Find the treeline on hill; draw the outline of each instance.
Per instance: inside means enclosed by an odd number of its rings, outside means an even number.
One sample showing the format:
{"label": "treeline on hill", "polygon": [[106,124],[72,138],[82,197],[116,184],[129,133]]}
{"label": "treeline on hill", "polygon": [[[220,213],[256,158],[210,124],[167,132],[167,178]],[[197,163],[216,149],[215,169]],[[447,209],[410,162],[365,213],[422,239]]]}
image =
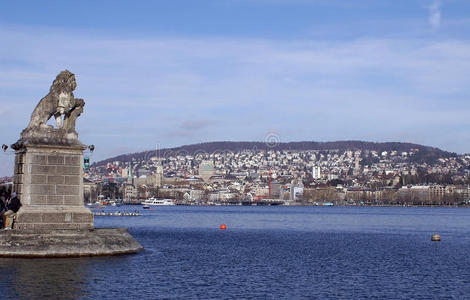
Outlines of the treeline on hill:
{"label": "treeline on hill", "polygon": [[182,146],[173,148],[168,148],[121,155],[98,162],[93,165],[98,166],[114,161],[128,162],[133,159],[138,160],[143,160],[155,156],[167,156],[179,154],[183,155],[187,154],[192,155],[200,153],[223,153],[228,151],[235,152],[246,150],[256,150],[297,151],[316,150],[320,151],[335,150],[343,151],[350,150],[365,150],[381,152],[385,151],[389,152],[395,150],[401,152],[409,152],[413,149],[417,149],[420,151],[410,158],[411,161],[419,163],[427,162],[432,163],[439,158],[456,156],[456,154],[431,147],[411,143],[389,142],[384,143],[360,141],[344,141],[322,142],[306,141],[271,144],[263,142],[244,142],[223,141],[219,142],[209,142]]}

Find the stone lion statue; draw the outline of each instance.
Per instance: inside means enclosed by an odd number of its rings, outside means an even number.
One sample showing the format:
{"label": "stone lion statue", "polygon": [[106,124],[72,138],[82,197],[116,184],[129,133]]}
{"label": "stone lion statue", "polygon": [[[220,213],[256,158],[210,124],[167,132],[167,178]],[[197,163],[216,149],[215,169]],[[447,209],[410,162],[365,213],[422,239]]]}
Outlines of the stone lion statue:
{"label": "stone lion statue", "polygon": [[71,131],[75,130],[75,126],[76,120],[81,114],[83,111],[83,107],[84,109],[85,101],[82,99],[77,99],[79,98],[75,99],[75,105],[69,112],[65,117],[64,120],[63,128],[68,131]]}
{"label": "stone lion statue", "polygon": [[[48,128],[52,126],[45,125],[52,116],[55,116],[57,128],[63,128],[67,130],[75,130],[75,121],[78,116],[83,110],[84,103],[83,99],[75,99],[73,92],[77,86],[75,79],[75,75],[69,71],[65,70],[58,74],[52,85],[48,94],[43,98],[39,102],[32,113],[29,125],[27,126],[27,130]],[[66,124],[62,124],[62,117],[63,116]]]}

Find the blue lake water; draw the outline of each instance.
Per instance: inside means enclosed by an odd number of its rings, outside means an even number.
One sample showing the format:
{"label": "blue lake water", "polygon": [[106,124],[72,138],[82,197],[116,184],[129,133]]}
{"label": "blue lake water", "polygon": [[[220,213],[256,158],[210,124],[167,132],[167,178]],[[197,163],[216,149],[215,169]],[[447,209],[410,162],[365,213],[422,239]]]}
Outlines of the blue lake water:
{"label": "blue lake water", "polygon": [[[470,299],[470,210],[465,208],[356,207],[159,207],[144,211],[140,206],[126,206],[117,208],[106,208],[105,211],[139,211],[145,215],[137,217],[96,216],[95,227],[128,227],[130,232],[146,249],[142,253],[126,256],[64,259],[0,259],[0,299]],[[442,242],[430,242],[433,232],[441,235]],[[227,224],[227,231],[218,229],[221,224]]]}

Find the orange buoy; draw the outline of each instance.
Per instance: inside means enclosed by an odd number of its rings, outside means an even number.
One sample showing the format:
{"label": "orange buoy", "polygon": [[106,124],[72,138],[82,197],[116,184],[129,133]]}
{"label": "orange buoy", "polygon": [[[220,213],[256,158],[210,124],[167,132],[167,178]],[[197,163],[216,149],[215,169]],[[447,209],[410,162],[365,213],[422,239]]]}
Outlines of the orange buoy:
{"label": "orange buoy", "polygon": [[220,226],[220,230],[226,230],[227,228],[226,224],[221,224]]}

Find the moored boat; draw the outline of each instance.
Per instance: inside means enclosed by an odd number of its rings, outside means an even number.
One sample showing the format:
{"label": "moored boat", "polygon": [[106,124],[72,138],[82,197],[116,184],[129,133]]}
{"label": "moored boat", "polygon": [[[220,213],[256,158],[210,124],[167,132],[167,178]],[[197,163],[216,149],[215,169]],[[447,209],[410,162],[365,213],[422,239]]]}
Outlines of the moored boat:
{"label": "moored boat", "polygon": [[143,205],[152,206],[168,206],[175,205],[175,204],[172,199],[157,199],[152,197],[140,203]]}

